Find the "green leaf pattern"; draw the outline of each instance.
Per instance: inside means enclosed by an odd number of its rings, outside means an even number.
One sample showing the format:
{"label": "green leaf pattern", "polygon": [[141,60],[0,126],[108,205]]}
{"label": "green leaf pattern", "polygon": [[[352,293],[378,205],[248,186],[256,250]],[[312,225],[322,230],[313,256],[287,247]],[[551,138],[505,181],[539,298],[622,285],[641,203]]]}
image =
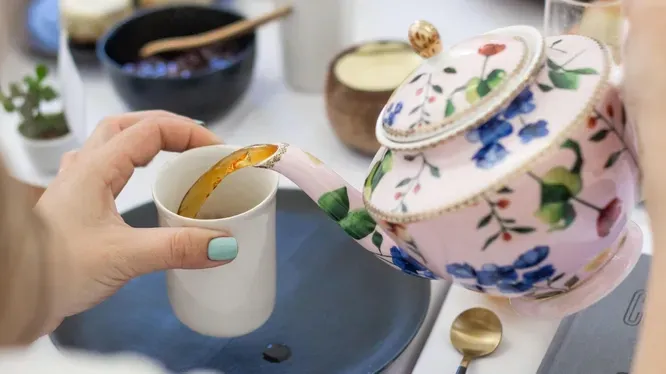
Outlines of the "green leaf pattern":
{"label": "green leaf pattern", "polygon": [[510,242],[513,238],[513,234],[529,234],[535,231],[535,228],[529,226],[517,225],[515,219],[507,217],[500,212],[508,209],[512,201],[508,198],[514,191],[508,187],[504,187],[497,191],[498,199],[492,200],[484,195],[484,200],[490,211],[478,220],[477,225],[477,230],[482,230],[494,223],[497,228],[487,237],[481,249],[483,251],[487,249],[501,238],[505,242]]}
{"label": "green leaf pattern", "polygon": [[360,240],[375,232],[376,223],[366,210],[364,209],[351,210],[345,217],[338,221],[339,224],[343,230],[355,240]]}
{"label": "green leaf pattern", "polygon": [[439,167],[431,163],[423,152],[413,154],[407,154],[403,155],[403,160],[410,162],[421,162],[416,172],[413,176],[403,178],[395,186],[396,191],[394,197],[397,202],[393,210],[395,212],[408,213],[409,209],[405,199],[412,194],[417,194],[421,190],[423,174],[427,170],[432,178],[439,179],[441,176]]}
{"label": "green leaf pattern", "polygon": [[371,195],[374,190],[375,190],[379,183],[386,174],[392,169],[393,163],[393,152],[390,150],[386,150],[386,151],[380,160],[374,164],[365,180],[364,185],[364,194],[367,200]]}
{"label": "green leaf pattern", "polygon": [[567,56],[568,52],[555,47],[562,42],[561,38],[550,45],[550,49],[557,51],[565,55],[563,63],[557,62],[551,57],[547,59],[546,66],[548,73],[549,83],[541,82],[537,82],[537,85],[542,92],[550,92],[554,89],[576,91],[580,86],[581,76],[592,75],[600,75],[596,69],[589,67],[570,68],[569,65],[575,61],[586,50],[580,51],[571,57]]}
{"label": "green leaf pattern", "polygon": [[331,218],[338,223],[349,214],[350,206],[346,186],[323,194],[319,199],[318,202],[319,207]]}
{"label": "green leaf pattern", "polygon": [[[445,118],[453,116],[456,112],[456,106],[454,102],[454,97],[458,94],[463,93],[467,102],[473,104],[489,94],[506,80],[507,74],[505,70],[501,69],[494,69],[488,73],[485,71],[488,61],[493,55],[482,55],[484,61],[482,69],[479,76],[470,78],[467,83],[455,89],[445,98],[446,102],[445,108],[443,114]],[[416,76],[409,82],[411,84],[424,81],[423,85],[416,90],[416,96],[423,96],[419,104],[409,110],[410,115],[419,113],[418,119],[409,126],[411,130],[430,124],[432,115],[428,109],[428,104],[440,99],[439,96],[445,91],[442,87],[432,83],[432,74],[423,73]],[[441,70],[445,74],[457,74],[457,68],[450,66]],[[500,53],[505,49],[503,48],[496,53]]]}
{"label": "green leaf pattern", "polygon": [[577,217],[577,211],[576,206],[582,206],[596,211],[602,214],[603,209],[583,199],[579,196],[584,187],[584,181],[582,177],[582,172],[584,161],[579,142],[568,138],[561,146],[561,148],[571,150],[575,156],[575,161],[571,167],[555,166],[543,175],[539,176],[531,172],[527,174],[540,185],[540,204],[534,216],[549,227],[549,232],[566,230],[574,223]]}
{"label": "green leaf pattern", "polygon": [[[605,162],[602,168],[607,169],[613,167],[623,154],[627,154],[637,166],[638,164],[637,158],[630,149],[626,141],[625,136],[626,124],[625,109],[623,106],[620,111],[620,118],[616,119],[616,111],[610,102],[605,108],[605,112],[595,109],[593,114],[588,121],[588,127],[594,129],[601,123],[602,128],[593,132],[589,139],[590,142],[599,143],[607,139],[611,133],[619,140],[621,145],[619,149],[610,153]],[[618,119],[620,122],[620,128],[615,124]]]}
{"label": "green leaf pattern", "polygon": [[376,231],[373,233],[372,240],[373,244],[375,245],[380,252],[381,254],[381,247],[383,243],[383,235]]}
{"label": "green leaf pattern", "polygon": [[[426,73],[416,76],[420,78],[422,76],[427,77],[427,78],[423,86],[419,87],[416,91],[416,95],[421,97],[420,103],[412,108],[410,110],[409,115],[419,113],[417,120],[409,126],[410,130],[431,123],[431,113],[428,108],[430,103],[432,103],[438,99],[443,93],[443,88],[437,84],[433,84],[432,79],[432,73]],[[415,78],[409,83],[414,83],[419,79]]]}
{"label": "green leaf pattern", "polygon": [[535,217],[545,224],[549,226],[549,231],[556,231],[568,229],[575,220],[576,216],[576,211],[571,201],[575,197],[582,191],[583,185],[583,180],[581,174],[584,161],[581,152],[579,143],[568,138],[561,146],[561,148],[572,150],[576,156],[574,164],[569,168],[562,166],[556,166],[552,168],[543,176],[539,177],[532,173],[528,174],[540,184],[541,196],[539,209],[534,213]]}
{"label": "green leaf pattern", "polygon": [[381,247],[383,240],[382,234],[376,230],[377,223],[369,214],[365,208],[350,209],[349,197],[347,187],[343,187],[327,192],[321,195],[317,202],[319,207],[343,229],[349,236],[358,241],[370,236],[372,242],[377,248],[380,254],[382,254]]}

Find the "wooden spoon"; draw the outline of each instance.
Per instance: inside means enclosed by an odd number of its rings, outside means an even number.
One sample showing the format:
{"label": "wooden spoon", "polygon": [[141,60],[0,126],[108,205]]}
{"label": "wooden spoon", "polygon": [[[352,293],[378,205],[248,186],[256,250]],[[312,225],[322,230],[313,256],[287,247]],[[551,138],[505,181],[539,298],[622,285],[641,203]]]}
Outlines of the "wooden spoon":
{"label": "wooden spoon", "polygon": [[273,20],[281,18],[289,14],[292,10],[292,6],[284,6],[262,16],[257,18],[239,21],[202,33],[190,36],[166,38],[149,42],[144,45],[139,51],[139,57],[146,58],[164,52],[190,49],[207,45],[225,40],[231,39],[252,31],[258,27]]}

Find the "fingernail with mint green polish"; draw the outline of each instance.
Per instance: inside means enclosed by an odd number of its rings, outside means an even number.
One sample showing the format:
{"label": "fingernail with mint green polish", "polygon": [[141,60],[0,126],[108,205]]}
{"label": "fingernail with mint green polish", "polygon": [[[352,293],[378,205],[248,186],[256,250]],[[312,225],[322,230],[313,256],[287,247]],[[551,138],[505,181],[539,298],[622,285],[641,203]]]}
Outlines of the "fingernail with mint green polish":
{"label": "fingernail with mint green polish", "polygon": [[201,126],[205,126],[205,122],[203,121],[198,120],[194,119],[196,120],[192,120],[196,123]]}
{"label": "fingernail with mint green polish", "polygon": [[236,239],[232,237],[219,237],[213,239],[209,242],[208,249],[208,258],[213,261],[229,261],[235,259],[238,253],[238,245]]}

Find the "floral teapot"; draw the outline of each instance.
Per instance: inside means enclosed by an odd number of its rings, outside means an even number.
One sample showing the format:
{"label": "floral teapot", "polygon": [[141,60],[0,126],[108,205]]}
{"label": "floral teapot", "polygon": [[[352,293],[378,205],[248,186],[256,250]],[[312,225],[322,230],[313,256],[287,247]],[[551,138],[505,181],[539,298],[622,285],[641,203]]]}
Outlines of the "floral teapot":
{"label": "floral teapot", "polygon": [[[422,20],[411,25],[408,36],[412,46],[426,61],[395,91],[377,121],[376,136],[383,146],[375,157],[361,192],[357,191],[310,154],[283,143],[272,156],[257,165],[283,174],[302,188],[349,235],[383,261],[411,275],[434,279],[447,279],[472,290],[511,298],[529,312],[545,300],[564,298],[556,309],[564,315],[593,303],[615,287],[634,265],[640,252],[640,231],[627,220],[638,199],[639,170],[635,129],[628,122],[615,80],[621,75],[606,46],[593,39],[576,35],[544,38],[536,28],[522,26],[502,28],[457,44],[444,52],[436,28]],[[578,289],[578,296],[565,298]]]}

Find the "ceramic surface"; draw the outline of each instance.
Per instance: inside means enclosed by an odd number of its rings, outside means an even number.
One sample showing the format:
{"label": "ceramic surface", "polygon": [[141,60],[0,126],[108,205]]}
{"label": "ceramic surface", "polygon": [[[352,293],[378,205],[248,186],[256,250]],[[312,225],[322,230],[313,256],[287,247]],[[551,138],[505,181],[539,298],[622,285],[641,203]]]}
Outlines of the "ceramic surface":
{"label": "ceramic surface", "polygon": [[455,46],[450,52],[455,57],[446,62],[443,70],[438,63],[425,63],[407,78],[408,83],[395,93],[384,110],[381,118],[383,130],[390,134],[405,137],[414,133],[430,133],[442,128],[475,109],[478,103],[487,101],[503,89],[510,77],[514,77],[525,63],[528,55],[524,40],[501,36],[491,38],[481,36]]}
{"label": "ceramic surface", "polygon": [[267,321],[274,308],[276,288],[276,240],[275,221],[278,178],[276,174],[261,169],[247,169],[229,176],[224,183],[211,194],[198,216],[210,219],[191,219],[180,216],[175,213],[187,191],[200,176],[220,159],[239,148],[224,145],[198,148],[184,153],[164,166],[158,175],[153,188],[154,201],[157,208],[159,225],[170,227],[199,227],[229,231],[238,242],[238,255],[233,261],[221,267],[199,270],[167,270],[167,283],[170,301],[175,314],[185,325],[202,334],[219,337],[231,337],[244,335],[257,329]]}
{"label": "ceramic surface", "polygon": [[619,77],[606,47],[589,38],[571,35],[544,39],[528,27],[506,28],[477,37],[439,54],[439,35],[428,25],[428,34],[411,33],[412,45],[422,54],[436,53],[395,92],[377,122],[377,135],[383,146],[374,159],[362,192],[354,189],[309,154],[284,144],[262,167],[274,169],[294,181],[353,238],[388,263],[408,273],[428,278],[446,278],[475,291],[512,297],[548,298],[565,293],[592,278],[623,245],[629,215],[637,201],[639,174],[637,140],[612,77]]}
{"label": "ceramic surface", "polygon": [[240,47],[232,62],[221,67],[194,72],[188,77],[145,77],[133,72],[124,71],[121,64],[138,61],[138,50],[147,42],[163,38],[195,34],[203,32],[244,19],[242,15],[221,8],[190,5],[173,5],[139,11],[109,31],[97,44],[97,55],[103,66],[110,76],[113,85],[125,102],[135,110],[163,109],[203,121],[210,121],[225,115],[243,96],[250,84],[254,68],[256,44],[255,32],[249,33],[234,40]]}
{"label": "ceramic surface", "polygon": [[62,157],[67,152],[76,148],[78,144],[77,138],[71,132],[63,136],[52,139],[31,139],[19,134],[22,144],[29,158],[37,170],[50,174],[55,174],[59,170]]}
{"label": "ceramic surface", "polygon": [[[547,39],[547,64],[537,75],[533,84],[526,87],[505,107],[484,123],[466,129],[436,146],[381,154],[375,160],[391,158],[391,169],[373,177],[375,181],[364,197],[373,211],[405,221],[417,220],[418,215],[435,215],[437,211],[450,209],[480,195],[490,187],[501,188],[504,180],[518,169],[536,162],[546,148],[560,144],[570,137],[573,127],[580,123],[581,115],[600,99],[606,87],[610,68],[607,51],[593,40],[576,36]],[[480,89],[476,69],[512,70],[500,64],[507,60],[498,59],[503,55],[520,55],[511,49],[522,45],[486,44],[482,41],[476,41],[459,64],[452,64],[449,68],[457,72],[444,82],[440,73],[437,87],[443,86],[442,98],[436,95],[430,74],[417,71],[386,106],[381,121],[384,129],[389,122],[404,129],[416,131],[428,126],[445,127],[451,124],[445,116],[445,108],[454,106],[463,112],[473,110],[472,104],[487,99],[495,92]],[[489,86],[502,86],[502,82],[494,83],[498,76],[505,76],[510,73],[482,73],[483,78]],[[442,170],[446,170],[446,178],[459,181],[458,188],[441,188]],[[495,54],[489,57],[481,54],[492,48]],[[395,115],[395,107],[404,107],[404,111]],[[508,60],[514,65],[518,57]],[[480,97],[479,92],[485,93],[486,97]],[[457,109],[451,109],[454,117]],[[468,94],[460,95],[463,89]],[[579,146],[586,147],[587,141]]]}

